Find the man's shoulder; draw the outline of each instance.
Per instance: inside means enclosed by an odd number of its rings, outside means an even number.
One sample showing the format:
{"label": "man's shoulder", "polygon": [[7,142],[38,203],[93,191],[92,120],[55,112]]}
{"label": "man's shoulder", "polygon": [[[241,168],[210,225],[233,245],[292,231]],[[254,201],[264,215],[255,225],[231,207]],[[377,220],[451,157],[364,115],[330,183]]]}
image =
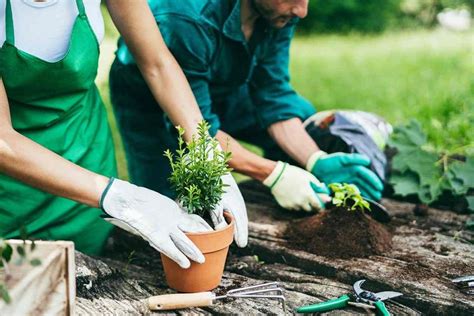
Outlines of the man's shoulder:
{"label": "man's shoulder", "polygon": [[214,20],[214,17],[219,16],[219,13],[223,10],[223,6],[232,1],[228,0],[148,0],[151,9],[155,17],[164,16],[170,16],[179,17],[197,22],[207,20]]}

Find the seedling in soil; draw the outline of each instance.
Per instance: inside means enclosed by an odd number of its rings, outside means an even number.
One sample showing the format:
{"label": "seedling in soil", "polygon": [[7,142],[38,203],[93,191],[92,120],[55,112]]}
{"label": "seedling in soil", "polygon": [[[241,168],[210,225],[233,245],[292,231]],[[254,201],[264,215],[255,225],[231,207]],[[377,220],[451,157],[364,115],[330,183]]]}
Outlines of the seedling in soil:
{"label": "seedling in soil", "polygon": [[198,132],[197,137],[193,136],[192,140],[188,144],[184,141],[183,136],[185,132],[183,128],[177,126],[178,134],[178,148],[174,154],[169,150],[165,150],[165,155],[169,160],[172,170],[169,180],[176,193],[179,202],[188,212],[203,216],[218,205],[224,192],[225,185],[220,177],[232,171],[227,165],[231,157],[231,152],[222,151],[219,147],[218,141],[210,136],[208,132],[210,126],[207,122],[203,121],[198,126]]}
{"label": "seedling in soil", "polygon": [[334,183],[329,185],[334,194],[332,201],[333,206],[328,212],[321,212],[308,218],[300,219],[289,225],[287,233],[291,245],[295,248],[319,255],[338,258],[367,257],[373,255],[381,255],[390,250],[391,246],[392,234],[383,225],[366,214],[364,210],[370,210],[370,203],[363,198],[355,185]]}
{"label": "seedling in soil", "polygon": [[360,191],[355,185],[346,183],[342,184],[338,183],[329,184],[329,188],[334,192],[334,196],[331,202],[337,207],[341,207],[351,211],[361,210],[360,211],[370,210],[370,205],[361,195]]}

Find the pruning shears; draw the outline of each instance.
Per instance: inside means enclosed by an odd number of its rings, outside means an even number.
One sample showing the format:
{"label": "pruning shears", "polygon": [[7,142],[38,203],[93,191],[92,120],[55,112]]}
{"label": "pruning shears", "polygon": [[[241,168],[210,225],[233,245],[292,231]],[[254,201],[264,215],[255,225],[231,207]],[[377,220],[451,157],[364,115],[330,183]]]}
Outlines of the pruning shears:
{"label": "pruning shears", "polygon": [[360,280],[354,283],[353,288],[354,293],[346,294],[334,299],[333,299],[320,303],[301,307],[297,309],[297,313],[313,313],[330,311],[331,310],[344,308],[349,305],[364,306],[377,309],[377,314],[384,316],[390,316],[390,315],[383,301],[389,299],[403,295],[403,294],[399,292],[387,291],[375,293],[370,291],[364,290],[360,287],[366,280]]}

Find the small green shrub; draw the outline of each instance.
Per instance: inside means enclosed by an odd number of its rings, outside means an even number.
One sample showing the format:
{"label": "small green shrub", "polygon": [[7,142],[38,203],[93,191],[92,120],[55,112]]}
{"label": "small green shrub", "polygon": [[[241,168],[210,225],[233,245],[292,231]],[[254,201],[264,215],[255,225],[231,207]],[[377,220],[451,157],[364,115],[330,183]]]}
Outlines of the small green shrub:
{"label": "small green shrub", "polygon": [[198,135],[186,144],[183,137],[185,131],[182,127],[177,127],[178,133],[178,148],[174,154],[169,150],[165,150],[165,155],[169,160],[172,170],[169,180],[177,195],[177,199],[188,212],[197,214],[201,216],[207,212],[215,208],[220,201],[225,187],[221,177],[232,170],[227,166],[232,153],[220,150],[218,141],[211,137],[208,132],[209,126],[208,122],[202,121],[198,127]]}
{"label": "small green shrub", "polygon": [[361,210],[359,211],[370,210],[370,205],[361,195],[360,191],[355,185],[346,183],[342,184],[338,183],[329,184],[329,188],[334,192],[334,196],[331,202],[338,207],[345,208],[352,211]]}

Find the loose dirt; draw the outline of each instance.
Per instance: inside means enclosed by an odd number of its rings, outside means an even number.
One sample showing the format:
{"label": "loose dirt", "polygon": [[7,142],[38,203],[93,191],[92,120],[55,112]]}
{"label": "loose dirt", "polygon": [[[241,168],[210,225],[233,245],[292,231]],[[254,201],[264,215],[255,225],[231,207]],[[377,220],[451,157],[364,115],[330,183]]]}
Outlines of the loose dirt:
{"label": "loose dirt", "polygon": [[359,257],[367,257],[371,255],[380,255],[392,248],[392,234],[384,225],[376,221],[366,214],[358,211],[350,211],[340,208],[335,208],[304,219],[297,220],[293,225],[289,225],[289,229],[287,233],[291,245],[296,248],[312,253],[328,257],[344,258]]}

